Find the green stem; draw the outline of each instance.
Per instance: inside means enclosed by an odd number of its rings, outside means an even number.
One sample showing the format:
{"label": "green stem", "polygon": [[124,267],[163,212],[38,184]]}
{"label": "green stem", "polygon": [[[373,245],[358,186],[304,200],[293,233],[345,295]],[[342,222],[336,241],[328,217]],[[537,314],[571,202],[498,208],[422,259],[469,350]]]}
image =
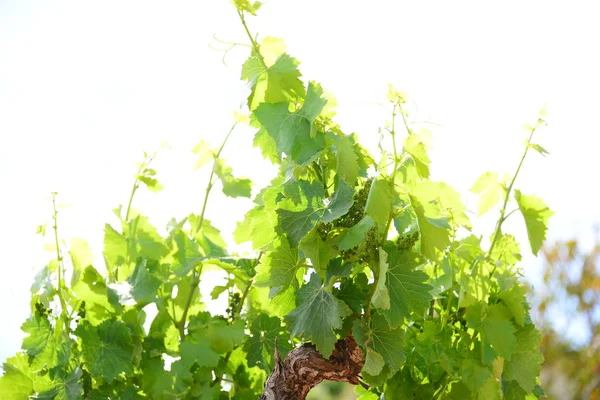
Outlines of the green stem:
{"label": "green stem", "polygon": [[486,255],[486,259],[489,258],[499,237],[501,233],[501,229],[503,222],[507,219],[510,214],[506,216],[506,210],[512,189],[526,157],[528,152],[532,137],[538,126],[538,124],[536,124],[531,131],[530,135],[528,139],[526,147],[516,170],[508,187],[507,188],[505,196],[503,205],[500,212],[500,216],[497,222],[492,242],[488,251]]}
{"label": "green stem", "polygon": [[239,10],[237,12],[246,33],[252,45],[252,47],[255,53],[259,59],[261,63],[265,69],[269,69],[265,62],[264,58],[260,52],[260,48],[258,44],[250,32],[246,22],[245,19],[243,11]]}
{"label": "green stem", "polygon": [[64,275],[65,275],[63,259],[60,249],[59,241],[57,220],[58,212],[56,204],[56,192],[52,192],[53,216],[53,226],[57,260],[58,264],[58,283],[57,294],[61,307],[61,318],[63,321],[65,331],[69,333],[69,320],[67,310],[67,305],[64,299],[62,291],[66,288],[64,280]]}
{"label": "green stem", "polygon": [[[236,121],[232,126],[225,137],[215,156],[215,157],[207,185],[198,225],[196,228],[196,235],[202,229],[209,196],[214,184],[213,178],[214,179],[216,163],[233,131],[237,125]],[[195,267],[192,271],[191,282],[192,280],[192,286],[187,299],[186,300],[186,304],[181,318],[177,324],[176,324],[179,330],[181,340],[185,339],[185,325],[190,306],[196,289],[198,285],[202,269],[202,264],[200,267],[200,271],[197,272]]]}

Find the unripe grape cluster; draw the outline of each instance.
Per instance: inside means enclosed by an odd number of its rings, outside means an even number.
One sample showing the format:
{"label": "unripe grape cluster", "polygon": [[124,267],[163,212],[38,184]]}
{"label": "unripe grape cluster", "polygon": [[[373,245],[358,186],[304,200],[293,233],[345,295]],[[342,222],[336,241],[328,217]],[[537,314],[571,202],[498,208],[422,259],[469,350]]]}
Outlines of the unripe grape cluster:
{"label": "unripe grape cluster", "polygon": [[[341,251],[341,255],[344,260],[350,262],[360,262],[367,263],[371,261],[378,261],[379,253],[379,237],[377,227],[375,226],[368,230],[365,236],[365,241],[359,245],[353,248]],[[335,221],[333,226],[343,228],[351,228],[363,219],[365,208],[373,180],[373,178],[366,180],[362,188],[354,195],[354,202],[347,214]]]}
{"label": "unripe grape cluster", "polygon": [[412,233],[404,235],[400,235],[396,241],[397,246],[398,250],[402,252],[405,251],[409,251],[415,244],[419,239],[419,232],[417,231],[412,232]]}
{"label": "unripe grape cluster", "polygon": [[365,185],[355,194],[354,199],[354,203],[346,214],[334,222],[336,227],[350,228],[359,222],[364,216],[364,211],[373,179],[371,178],[365,181]]}

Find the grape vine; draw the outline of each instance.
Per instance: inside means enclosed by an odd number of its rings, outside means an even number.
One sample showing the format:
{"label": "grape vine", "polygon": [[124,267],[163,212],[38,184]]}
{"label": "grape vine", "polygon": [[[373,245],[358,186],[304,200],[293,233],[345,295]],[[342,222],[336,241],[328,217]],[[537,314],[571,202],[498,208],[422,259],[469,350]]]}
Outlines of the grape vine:
{"label": "grape vine", "polygon": [[[497,209],[500,215],[488,245],[471,231],[469,214],[458,193],[449,185],[431,180],[426,140],[411,124],[405,95],[391,88],[388,94],[391,122],[382,130],[392,143],[374,157],[334,121],[333,100],[317,82],[302,80],[298,61],[286,53],[282,40],[270,38],[260,41],[249,29],[246,18],[259,12],[260,2],[234,0],[235,9],[252,48],[240,77],[250,86],[246,109],[255,132],[254,143],[266,159],[279,167],[279,175],[254,197],[254,204],[233,232],[237,243],[251,242],[254,251],[246,257],[231,253],[222,237],[208,219],[210,194],[217,185],[229,197],[251,197],[251,180],[235,176],[220,154],[236,126],[231,127],[219,149],[211,149],[204,141],[194,148],[200,168],[208,168],[209,179],[200,213],[170,223],[165,237],[133,205],[141,186],[155,192],[163,188],[150,164],[157,155],[146,155],[137,172],[124,214],[117,208],[118,226],[105,225],[103,254],[107,273],[95,267],[90,247],[82,240],[74,240],[67,249],[60,246],[57,208],[52,216],[57,256],[39,271],[32,286],[31,315],[20,328],[27,334],[19,353],[5,361],[0,387],[3,399],[138,399],[257,399],[302,399],[313,386],[326,379],[353,383],[360,399],[534,399],[544,395],[538,379],[543,359],[538,349],[541,337],[530,319],[525,287],[519,282],[521,251],[514,237],[502,230],[511,203],[522,214],[533,255],[541,249],[551,212],[541,199],[515,189],[517,177],[531,148],[544,155],[545,149],[532,141],[535,132],[545,124],[543,110],[531,131],[516,173],[506,182],[493,173],[485,173],[475,182],[471,191],[479,195],[478,215]],[[221,316],[208,313],[199,286],[212,270],[228,276],[224,285],[214,287],[211,297],[227,296],[228,306]]]}

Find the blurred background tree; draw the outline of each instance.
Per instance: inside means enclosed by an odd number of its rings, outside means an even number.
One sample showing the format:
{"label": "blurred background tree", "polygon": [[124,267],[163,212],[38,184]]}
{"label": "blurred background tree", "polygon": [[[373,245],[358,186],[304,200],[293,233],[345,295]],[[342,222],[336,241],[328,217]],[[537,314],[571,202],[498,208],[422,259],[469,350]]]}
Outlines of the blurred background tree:
{"label": "blurred background tree", "polygon": [[542,265],[542,285],[536,285],[530,296],[533,308],[532,314],[543,335],[542,348],[545,359],[541,375],[542,385],[550,399],[568,400],[573,399],[600,399],[600,229],[596,227],[591,244],[580,240],[567,240],[550,243],[543,248]]}

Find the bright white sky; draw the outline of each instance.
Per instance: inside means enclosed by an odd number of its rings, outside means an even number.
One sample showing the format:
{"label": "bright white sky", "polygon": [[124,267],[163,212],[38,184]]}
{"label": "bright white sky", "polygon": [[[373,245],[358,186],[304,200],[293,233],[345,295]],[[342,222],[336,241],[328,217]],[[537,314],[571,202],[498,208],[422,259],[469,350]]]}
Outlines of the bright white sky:
{"label": "bright white sky", "polygon": [[[248,89],[239,81],[240,67],[248,52],[243,46],[230,51],[223,66],[213,34],[225,41],[247,42],[233,7],[225,0],[164,2],[147,1],[59,2],[34,2],[4,0],[0,2],[0,178],[3,190],[0,200],[0,246],[2,257],[0,268],[0,361],[18,351],[23,336],[18,327],[28,315],[29,289],[34,273],[53,256],[43,250],[44,239],[35,234],[35,227],[51,218],[50,191],[59,191],[59,202],[71,204],[60,211],[59,227],[62,239],[86,238],[100,256],[103,224],[111,219],[111,209],[127,201],[135,168],[144,150],[151,152],[166,140],[172,147],[160,155],[155,165],[165,190],[157,195],[141,191],[134,204],[162,228],[170,217],[179,217],[200,209],[206,177],[204,171],[194,172],[191,148],[200,138],[218,144],[232,123],[231,113],[244,102]],[[347,133],[356,132],[372,147],[388,113],[376,103],[384,103],[388,82],[407,92],[418,107],[417,120],[433,120],[433,178],[447,181],[465,194],[478,175],[488,170],[512,174],[524,147],[522,124],[534,122],[538,111],[547,101],[550,126],[540,131],[534,139],[552,153],[546,158],[532,153],[516,185],[526,193],[542,196],[557,214],[552,220],[549,237],[589,236],[591,225],[600,221],[598,202],[598,124],[594,117],[600,108],[600,59],[596,56],[600,28],[591,2],[503,2],[492,5],[478,1],[425,2],[377,1],[269,0],[257,18],[248,18],[252,32],[285,38],[290,53],[300,60],[304,78],[318,81],[338,98],[338,120]],[[251,131],[239,129],[224,154],[238,174],[250,177],[260,189],[273,175],[271,167],[251,146]],[[236,221],[241,219],[251,203],[214,196],[209,205],[208,216],[229,240]],[[522,240],[526,239],[523,223],[517,217],[507,225]],[[522,263],[530,279],[535,283],[536,263],[530,256]],[[479,231],[491,232],[490,222],[494,215],[478,224]],[[476,210],[476,203],[469,199],[468,208]]]}

